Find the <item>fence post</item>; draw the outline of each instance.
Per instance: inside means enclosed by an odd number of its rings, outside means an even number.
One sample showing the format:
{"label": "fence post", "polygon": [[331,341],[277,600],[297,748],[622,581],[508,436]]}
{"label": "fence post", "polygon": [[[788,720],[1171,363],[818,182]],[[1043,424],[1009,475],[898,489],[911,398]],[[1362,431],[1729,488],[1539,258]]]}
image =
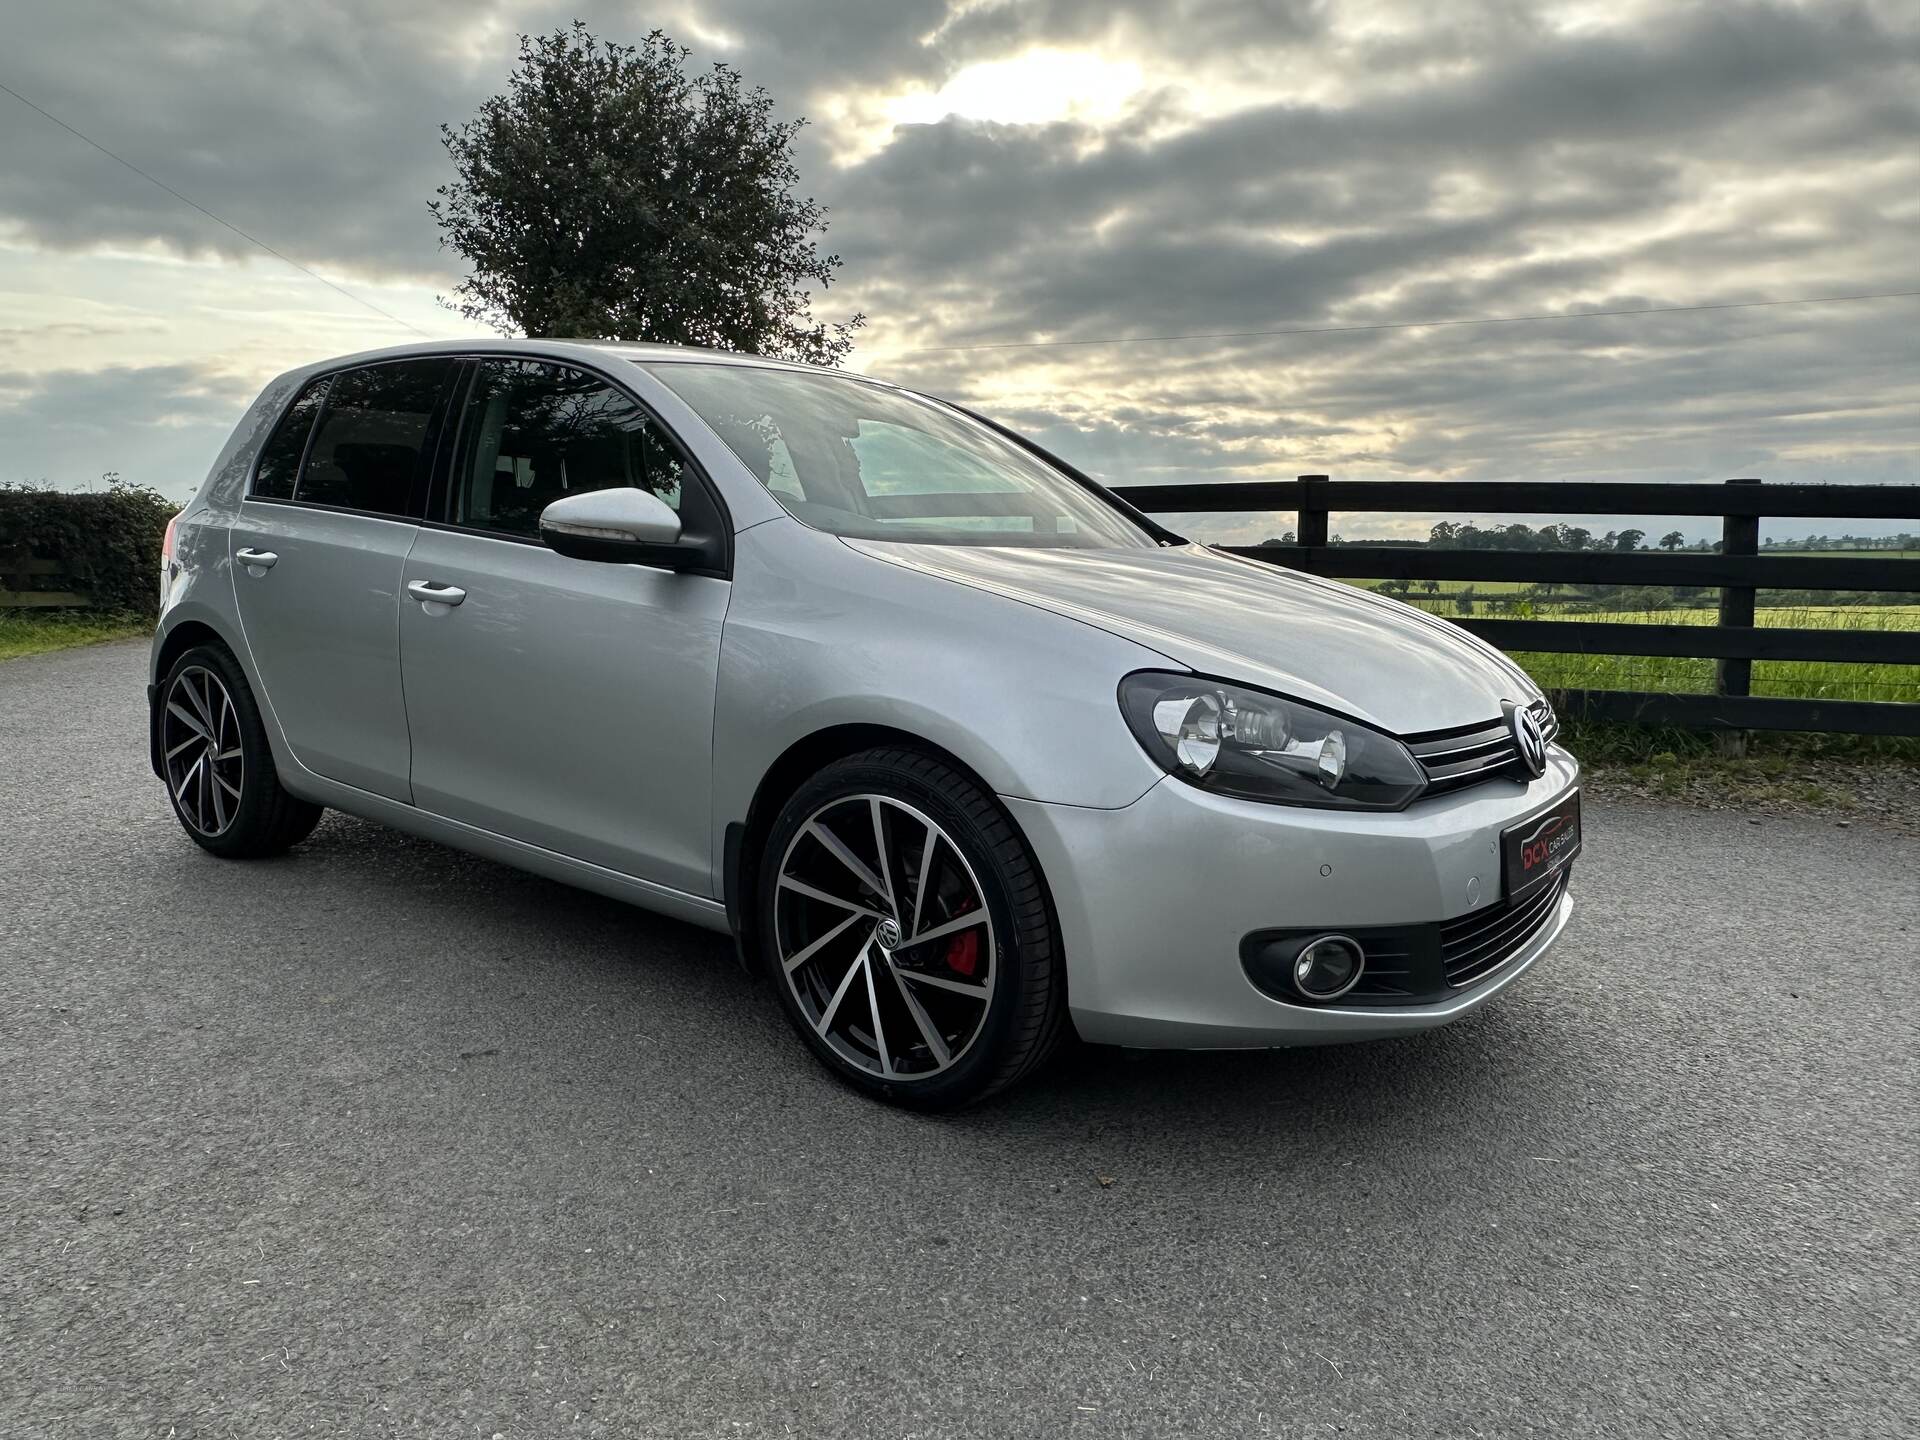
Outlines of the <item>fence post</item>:
{"label": "fence post", "polygon": [[1329,482],[1328,475],[1301,475],[1297,477],[1302,489],[1296,533],[1296,544],[1309,550],[1324,548],[1328,543],[1329,514],[1326,507],[1325,488]]}
{"label": "fence post", "polygon": [[[1756,587],[1748,585],[1722,585],[1717,622],[1720,627],[1754,627]],[[1728,556],[1753,556],[1759,553],[1759,515],[1724,515],[1721,554]],[[1720,658],[1715,663],[1714,694],[1725,696],[1745,696],[1750,694],[1752,660],[1745,658]],[[1715,732],[1715,749],[1723,755],[1740,756],[1746,753],[1748,733],[1739,730]],[[1729,486],[1758,486],[1763,482],[1756,477],[1726,480]]]}

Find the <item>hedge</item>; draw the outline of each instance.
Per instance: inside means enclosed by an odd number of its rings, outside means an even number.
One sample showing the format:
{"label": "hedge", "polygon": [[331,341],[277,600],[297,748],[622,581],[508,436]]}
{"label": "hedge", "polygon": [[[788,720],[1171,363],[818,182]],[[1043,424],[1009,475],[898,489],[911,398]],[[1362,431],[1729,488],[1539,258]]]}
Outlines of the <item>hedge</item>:
{"label": "hedge", "polygon": [[160,551],[166,525],[179,507],[151,488],[117,481],[105,492],[73,493],[26,485],[0,484],[0,558],[23,548],[36,558],[60,561],[74,588],[88,592],[94,609],[153,615],[157,612]]}

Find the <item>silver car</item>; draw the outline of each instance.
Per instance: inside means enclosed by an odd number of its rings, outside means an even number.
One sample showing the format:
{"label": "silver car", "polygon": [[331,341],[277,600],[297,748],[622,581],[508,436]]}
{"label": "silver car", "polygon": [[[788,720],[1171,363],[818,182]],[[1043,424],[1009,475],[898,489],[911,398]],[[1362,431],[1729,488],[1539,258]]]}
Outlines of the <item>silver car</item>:
{"label": "silver car", "polygon": [[1279,1047],[1405,1034],[1472,1012],[1528,970],[1568,922],[1570,862],[1580,846],[1578,773],[1544,697],[1516,665],[1461,630],[1387,598],[1189,544],[1026,439],[953,405],[845,373],[672,347],[527,341],[437,344],[351,356],[291,371],[265,388],[168,534],[150,689],[152,763],[188,836],[234,859],[284,853],[332,807],[727,933],[826,1067],[858,1088],[911,1106],[950,1108],[1001,1090],[1039,1066],[1067,1024],[1093,1042],[1146,1047]]}

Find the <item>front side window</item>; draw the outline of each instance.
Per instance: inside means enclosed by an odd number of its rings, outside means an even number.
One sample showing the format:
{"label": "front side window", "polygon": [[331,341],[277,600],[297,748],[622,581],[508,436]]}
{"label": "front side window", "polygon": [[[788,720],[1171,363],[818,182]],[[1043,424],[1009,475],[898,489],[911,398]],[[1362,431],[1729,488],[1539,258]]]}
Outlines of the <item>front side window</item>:
{"label": "front side window", "polygon": [[330,377],[321,377],[308,383],[288,408],[260,453],[251,492],[254,496],[281,499],[292,499],[297,474],[315,418],[320,409]]}
{"label": "front side window", "polygon": [[479,362],[464,416],[448,519],[458,525],[512,536],[537,537],[540,512],[550,503],[569,495],[622,486],[647,489],[678,511],[687,468],[677,447],[635,401],[599,377],[569,366],[535,361],[486,359]]}
{"label": "front side window", "polygon": [[1077,548],[1150,548],[1155,542],[1138,525],[1090,491],[985,426],[927,400],[852,378],[747,366],[666,362],[652,369],[704,419],[791,514],[812,527],[844,536],[929,543]]}
{"label": "front side window", "polygon": [[427,443],[430,424],[455,362],[449,359],[423,359],[385,363],[339,373],[333,377],[307,459],[293,496],[299,501],[394,516],[406,516]]}

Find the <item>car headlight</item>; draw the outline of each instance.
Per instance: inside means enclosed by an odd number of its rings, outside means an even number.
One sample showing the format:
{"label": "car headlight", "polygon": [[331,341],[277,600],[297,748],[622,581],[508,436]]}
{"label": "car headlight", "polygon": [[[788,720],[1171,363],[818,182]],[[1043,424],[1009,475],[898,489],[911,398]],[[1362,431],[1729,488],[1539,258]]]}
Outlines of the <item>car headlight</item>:
{"label": "car headlight", "polygon": [[1404,745],[1392,736],[1300,702],[1243,687],[1191,675],[1139,671],[1120,682],[1119,699],[1124,718],[1152,759],[1169,773],[1210,791],[1260,801],[1326,808],[1398,810],[1425,789],[1425,772]]}

